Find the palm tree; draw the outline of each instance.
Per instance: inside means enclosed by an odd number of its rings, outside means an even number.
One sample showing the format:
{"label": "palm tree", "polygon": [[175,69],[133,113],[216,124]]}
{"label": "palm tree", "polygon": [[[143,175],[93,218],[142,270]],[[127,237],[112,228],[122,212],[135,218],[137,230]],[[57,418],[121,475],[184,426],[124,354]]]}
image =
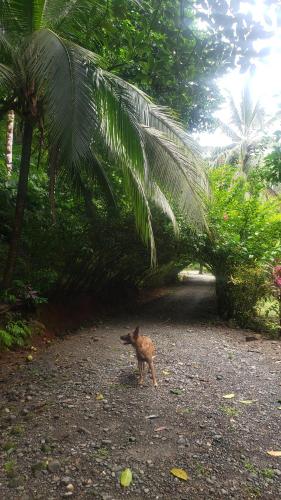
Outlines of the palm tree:
{"label": "palm tree", "polygon": [[232,95],[228,93],[228,103],[231,115],[230,125],[218,120],[219,127],[225,134],[231,138],[232,142],[230,145],[222,149],[216,156],[215,163],[219,164],[224,163],[230,163],[238,161],[240,173],[246,174],[253,164],[253,158],[258,162],[266,145],[266,135],[274,121],[278,118],[277,113],[273,118],[267,119],[266,113],[259,100],[253,101],[250,84],[247,80],[242,91],[241,100],[240,104],[237,106]]}
{"label": "palm tree", "polygon": [[22,120],[22,147],[14,224],[3,282],[4,287],[9,287],[13,276],[22,228],[29,173],[32,144],[35,130],[39,130],[49,156],[50,194],[54,192],[55,181],[58,174],[67,176],[80,192],[94,177],[111,196],[112,188],[106,174],[104,160],[121,169],[126,192],[134,207],[136,227],[145,243],[150,245],[152,262],[155,262],[155,245],[153,236],[150,201],[157,203],[177,227],[169,200],[174,199],[195,224],[204,225],[204,212],[201,194],[208,187],[203,164],[195,143],[167,111],[154,105],[148,97],[137,88],[104,69],[102,60],[95,54],[60,35],[60,28],[65,18],[71,15],[79,16],[79,9],[101,3],[97,0],[0,0],[0,97],[0,117],[12,109]]}

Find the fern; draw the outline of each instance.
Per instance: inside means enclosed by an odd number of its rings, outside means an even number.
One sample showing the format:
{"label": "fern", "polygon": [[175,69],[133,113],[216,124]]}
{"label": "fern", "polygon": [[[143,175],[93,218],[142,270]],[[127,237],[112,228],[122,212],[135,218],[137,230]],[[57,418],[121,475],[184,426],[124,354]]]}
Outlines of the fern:
{"label": "fern", "polygon": [[32,332],[25,321],[21,320],[16,321],[11,321],[7,323],[5,330],[1,329],[0,332],[0,349],[8,349],[14,346],[21,347],[25,345],[27,339],[31,334]]}
{"label": "fern", "polygon": [[13,339],[12,335],[5,330],[0,329],[0,348],[4,349],[7,348],[11,347],[13,344]]}

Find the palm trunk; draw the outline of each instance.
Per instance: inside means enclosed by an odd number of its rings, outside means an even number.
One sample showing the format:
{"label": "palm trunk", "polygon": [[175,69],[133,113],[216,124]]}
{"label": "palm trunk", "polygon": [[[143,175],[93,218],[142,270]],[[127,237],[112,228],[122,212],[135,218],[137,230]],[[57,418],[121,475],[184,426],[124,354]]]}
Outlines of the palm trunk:
{"label": "palm trunk", "polygon": [[6,163],[8,175],[9,176],[11,175],[13,166],[12,162],[13,160],[13,145],[14,125],[15,115],[13,110],[9,111],[8,112],[7,117],[7,121],[6,142]]}
{"label": "palm trunk", "polygon": [[25,205],[27,192],[31,153],[33,130],[33,125],[28,121],[24,122],[23,138],[22,151],[19,176],[16,204],[15,216],[12,234],[5,271],[4,272],[3,285],[4,289],[9,288],[11,283],[14,272],[22,229],[24,216]]}

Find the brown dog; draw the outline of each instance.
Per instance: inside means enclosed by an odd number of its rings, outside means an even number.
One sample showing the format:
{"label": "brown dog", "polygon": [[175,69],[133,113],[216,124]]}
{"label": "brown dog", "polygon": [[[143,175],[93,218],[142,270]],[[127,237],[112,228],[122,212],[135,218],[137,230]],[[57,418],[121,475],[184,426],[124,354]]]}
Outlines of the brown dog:
{"label": "brown dog", "polygon": [[155,349],[154,345],[149,337],[139,335],[139,327],[137,327],[134,332],[120,337],[123,341],[125,345],[130,344],[135,348],[138,362],[138,366],[140,378],[139,379],[139,384],[142,385],[144,380],[145,362],[147,363],[150,369],[152,376],[154,386],[157,387],[157,384],[153,359],[155,353]]}

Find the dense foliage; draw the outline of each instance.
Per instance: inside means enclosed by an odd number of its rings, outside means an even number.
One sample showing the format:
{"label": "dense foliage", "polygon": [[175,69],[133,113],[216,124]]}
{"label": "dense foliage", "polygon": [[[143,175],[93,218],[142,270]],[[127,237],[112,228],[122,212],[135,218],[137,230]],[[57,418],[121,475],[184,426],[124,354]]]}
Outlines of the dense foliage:
{"label": "dense foliage", "polygon": [[280,198],[276,197],[267,198],[264,184],[259,177],[259,173],[253,172],[246,181],[245,177],[237,176],[235,168],[223,166],[211,171],[210,176],[213,196],[209,208],[209,234],[203,235],[198,244],[198,250],[202,256],[202,260],[207,263],[217,279],[217,290],[220,314],[228,318],[235,317],[240,324],[247,325],[253,319],[258,300],[272,294],[270,287],[272,281],[270,275],[272,267],[280,258],[281,252],[281,225]]}
{"label": "dense foliage", "polygon": [[[186,123],[190,129],[197,129],[213,122],[212,112],[217,106],[220,99],[218,88],[214,80],[230,68],[238,64],[242,69],[247,69],[259,52],[254,49],[255,40],[269,36],[271,27],[267,20],[263,20],[263,25],[254,21],[251,15],[240,12],[240,0],[210,0],[149,0],[138,2],[123,0],[112,0],[92,3],[87,0],[82,0],[79,4],[79,16],[73,16],[61,23],[60,28],[62,33],[92,50],[102,56],[108,69],[136,85],[154,98],[158,103],[170,106]],[[88,5],[92,5],[89,15]]]}
{"label": "dense foliage", "polygon": [[280,141],[276,144],[275,144],[273,149],[271,153],[267,155],[264,161],[264,164],[261,169],[261,173],[266,182],[271,186],[277,186],[281,184],[281,148]]}
{"label": "dense foliage", "polygon": [[[87,205],[83,197],[78,198],[70,193],[68,184],[62,181],[57,185],[56,200],[56,222],[52,219],[48,194],[48,180],[45,170],[32,165],[20,257],[15,276],[16,290],[20,281],[28,283],[43,296],[50,296],[56,289],[68,293],[90,290],[103,295],[118,287],[118,295],[120,299],[127,289],[135,288],[139,283],[150,280],[159,273],[161,275],[160,267],[168,265],[173,267],[172,263],[184,267],[186,260],[186,248],[181,247],[179,240],[175,239],[172,226],[155,206],[153,210],[153,227],[158,250],[158,270],[150,270],[150,259],[149,250],[143,245],[135,231],[135,225],[131,207],[127,199],[119,177],[114,179],[118,200],[118,208],[108,206],[97,185],[92,193],[96,204]],[[11,178],[7,178],[4,165],[2,165],[0,200],[0,211],[2,234],[0,249],[2,267],[4,264],[8,241],[12,226],[14,201],[16,196],[16,185],[17,171],[16,164]]]}

